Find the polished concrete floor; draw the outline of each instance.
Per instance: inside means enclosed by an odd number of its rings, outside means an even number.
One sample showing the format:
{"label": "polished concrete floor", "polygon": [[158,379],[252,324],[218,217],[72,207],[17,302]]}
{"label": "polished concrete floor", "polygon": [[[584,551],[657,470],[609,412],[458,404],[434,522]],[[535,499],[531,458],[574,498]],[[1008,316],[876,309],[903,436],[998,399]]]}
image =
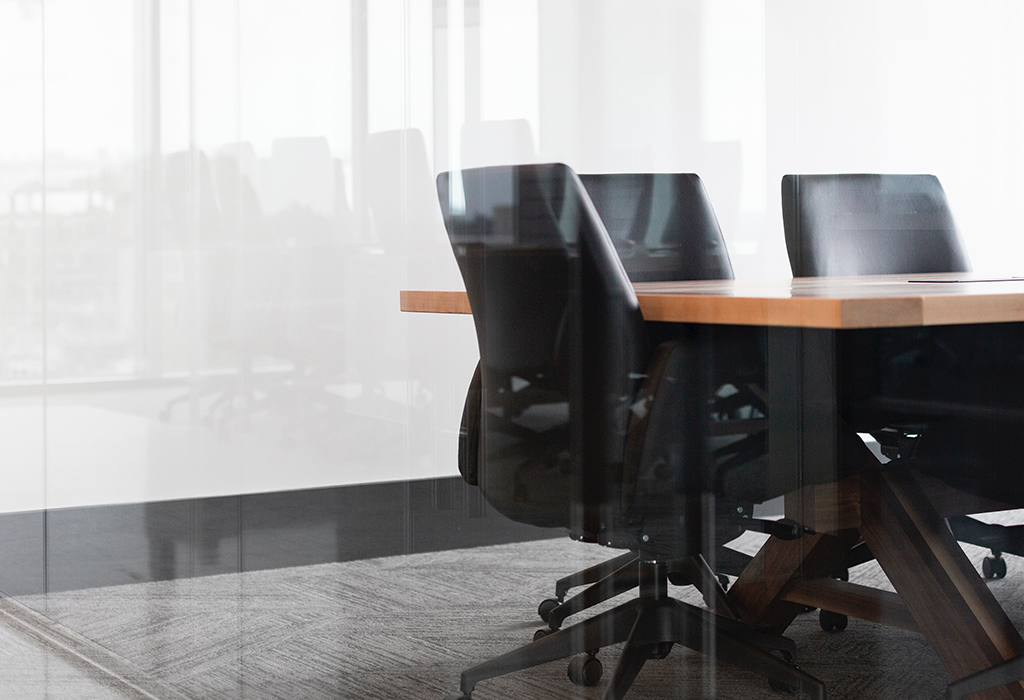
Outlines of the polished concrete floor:
{"label": "polished concrete floor", "polygon": [[[607,557],[609,550],[558,539],[282,569],[28,596],[0,601],[0,680],[5,698],[119,698],[241,700],[440,698],[457,689],[460,669],[526,643],[540,624],[534,609],[558,576]],[[843,633],[825,633],[813,613],[801,616],[788,632],[800,648],[802,667],[825,682],[831,699],[855,698],[936,699],[949,679],[921,636],[852,619]],[[665,660],[648,662],[628,698],[780,698],[761,677],[722,665],[712,668],[695,653],[676,647]],[[564,661],[479,684],[474,699],[600,698],[619,649],[602,651],[607,676],[597,688],[575,688],[566,678]],[[989,584],[1018,628],[1024,629],[1024,560],[1009,558],[1009,575]],[[853,579],[879,586],[887,583],[878,568],[869,563],[855,570]],[[692,589],[672,588],[676,596],[698,603]],[[968,553],[977,565],[986,551],[971,547]]]}

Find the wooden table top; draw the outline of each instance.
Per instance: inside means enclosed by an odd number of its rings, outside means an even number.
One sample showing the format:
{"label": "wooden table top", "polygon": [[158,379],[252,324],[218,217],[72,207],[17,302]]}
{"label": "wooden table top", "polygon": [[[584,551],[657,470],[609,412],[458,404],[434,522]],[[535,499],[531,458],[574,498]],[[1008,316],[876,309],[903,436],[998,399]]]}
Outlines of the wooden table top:
{"label": "wooden table top", "polygon": [[[1024,278],[989,278],[963,273],[892,275],[826,278],[799,278],[788,280],[672,282],[638,283],[634,286],[644,318],[651,321],[847,329],[1024,321]],[[401,294],[401,310],[411,312],[471,314],[466,292],[403,290]]]}

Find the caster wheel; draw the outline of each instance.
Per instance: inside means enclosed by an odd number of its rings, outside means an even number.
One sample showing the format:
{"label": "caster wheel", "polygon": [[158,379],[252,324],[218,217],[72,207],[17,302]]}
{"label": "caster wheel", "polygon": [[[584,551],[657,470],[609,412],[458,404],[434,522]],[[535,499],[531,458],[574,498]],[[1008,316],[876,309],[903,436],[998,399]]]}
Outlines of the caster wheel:
{"label": "caster wheel", "polygon": [[598,684],[603,674],[603,667],[599,659],[592,655],[576,656],[570,661],[567,671],[567,676],[574,685],[581,686],[594,686]]}
{"label": "caster wheel", "polygon": [[982,567],[982,572],[985,579],[996,579],[1005,578],[1007,570],[1005,560],[1001,557],[990,557],[983,558]]}
{"label": "caster wheel", "polygon": [[472,700],[471,695],[458,692],[445,696],[444,700]]}
{"label": "caster wheel", "polygon": [[548,622],[550,614],[554,609],[560,605],[560,602],[556,599],[550,598],[542,601],[538,607],[538,614],[544,622]]}
{"label": "caster wheel", "polygon": [[533,640],[538,641],[544,638],[549,635],[554,633],[555,630],[548,628],[541,628],[534,633]]}
{"label": "caster wheel", "polygon": [[848,618],[846,615],[822,609],[819,614],[819,622],[822,629],[827,632],[838,631],[844,630],[848,625]]}
{"label": "caster wheel", "polygon": [[837,572],[833,577],[834,578],[841,581],[848,582],[849,580],[849,569],[844,567]]}
{"label": "caster wheel", "polygon": [[724,574],[718,574],[717,578],[723,590],[728,590],[729,582],[729,577]]}

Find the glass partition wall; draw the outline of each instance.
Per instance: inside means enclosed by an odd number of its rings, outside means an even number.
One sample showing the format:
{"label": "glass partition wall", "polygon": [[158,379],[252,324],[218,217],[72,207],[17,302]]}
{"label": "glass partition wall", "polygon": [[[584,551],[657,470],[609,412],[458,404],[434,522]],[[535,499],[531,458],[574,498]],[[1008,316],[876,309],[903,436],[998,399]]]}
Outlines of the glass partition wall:
{"label": "glass partition wall", "polygon": [[[401,313],[399,291],[464,289],[437,201],[437,174],[478,166],[562,162],[578,173],[698,173],[717,214],[737,279],[789,278],[779,186],[785,173],[933,173],[944,186],[977,274],[1024,275],[1024,239],[1018,202],[1024,189],[1024,10],[1014,2],[915,2],[498,0],[0,0],[0,474],[0,588],[5,613],[116,677],[110,691],[193,698],[441,696],[457,689],[460,670],[530,640],[538,601],[552,594],[555,579],[610,557],[607,549],[568,542],[561,532],[506,520],[458,476],[459,419],[479,352],[470,316]],[[937,697],[950,679],[921,637],[864,623],[844,641],[805,619],[796,641],[811,648],[831,697],[882,697],[902,677],[891,697]],[[674,652],[671,666],[636,695],[772,697],[761,679],[726,675],[706,658]],[[560,663],[537,697],[589,697],[599,691],[567,682]],[[1019,559],[1007,556],[1008,574],[991,585],[1004,608],[1014,611]],[[838,684],[824,670],[850,656],[849,643],[863,661]],[[738,547],[753,554],[766,535],[748,532]],[[515,696],[522,692],[511,675],[491,686]],[[978,567],[988,550],[964,545]],[[755,511],[772,518],[782,514],[777,502]]]}

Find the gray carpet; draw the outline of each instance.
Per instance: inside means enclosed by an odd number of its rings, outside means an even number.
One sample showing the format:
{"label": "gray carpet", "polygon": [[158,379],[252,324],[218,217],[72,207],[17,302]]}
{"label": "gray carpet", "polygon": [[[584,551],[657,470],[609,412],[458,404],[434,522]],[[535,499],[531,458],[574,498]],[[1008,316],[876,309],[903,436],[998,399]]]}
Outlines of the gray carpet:
{"label": "gray carpet", "polygon": [[[149,681],[144,689],[149,695],[210,700],[441,698],[457,689],[460,669],[528,642],[540,624],[534,609],[559,576],[609,557],[611,551],[562,539],[325,565],[105,588],[18,598],[56,631],[79,640],[90,640],[107,667],[121,663],[120,673]],[[853,619],[844,633],[823,633],[814,613],[800,617],[787,633],[799,644],[802,667],[825,682],[831,699],[858,698],[939,699],[949,679],[922,636]],[[665,660],[648,662],[630,694],[630,698],[781,698],[760,677],[723,665],[714,666],[693,652],[676,647]],[[506,699],[600,698],[619,649],[602,651],[606,674],[601,686],[584,689],[569,684],[562,661],[479,684],[474,699]],[[1017,626],[1024,630],[1024,563],[1010,557],[1008,578],[989,584]],[[852,580],[880,586],[886,583],[876,565],[868,564],[856,569]],[[672,588],[677,597],[699,604],[693,589]],[[977,565],[985,552],[972,546],[968,552]],[[64,697],[56,695],[8,694],[4,697]],[[77,697],[109,697],[89,694],[85,683]]]}

